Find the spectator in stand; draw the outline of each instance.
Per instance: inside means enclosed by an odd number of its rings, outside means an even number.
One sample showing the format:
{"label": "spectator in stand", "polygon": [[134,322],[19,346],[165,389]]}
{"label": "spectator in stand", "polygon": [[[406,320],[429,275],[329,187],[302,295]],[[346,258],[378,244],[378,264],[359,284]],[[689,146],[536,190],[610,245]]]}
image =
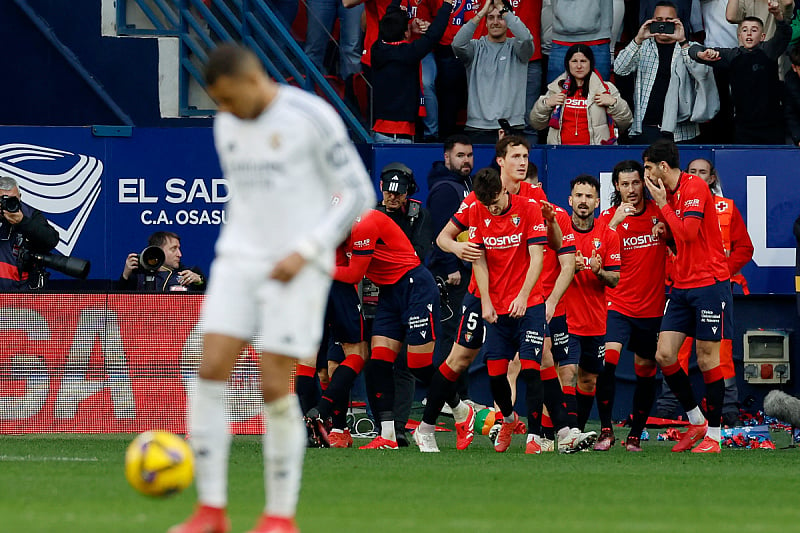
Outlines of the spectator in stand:
{"label": "spectator in stand", "polygon": [[632,117],[631,110],[614,85],[603,80],[595,69],[595,59],[591,48],[584,44],[577,44],[570,47],[564,58],[565,71],[555,80],[549,84],[547,93],[539,98],[530,113],[530,120],[533,127],[539,130],[550,127],[547,139],[547,144],[588,145],[616,144],[616,135],[614,128],[614,121],[619,129],[627,129],[631,122]]}
{"label": "spectator in stand", "polygon": [[[706,143],[729,144],[733,142],[734,125],[733,120],[733,106],[730,95],[728,71],[718,70],[713,74],[720,102],[719,112],[708,122],[700,125],[701,133],[701,138],[698,142]],[[704,26],[705,38],[703,42],[707,47],[735,48],[738,44],[737,27],[728,22],[726,16],[727,0],[702,0],[700,4]]]}
{"label": "spectator in stand", "polygon": [[453,0],[446,0],[440,8],[430,28],[416,40],[412,42],[408,42],[408,21],[406,13],[398,7],[399,1],[391,3],[380,23],[379,39],[373,44],[371,52],[373,93],[375,120],[373,128],[375,142],[394,143],[412,143],[414,137],[416,119],[419,113],[420,77],[420,62],[441,38],[445,31]]}
{"label": "spectator in stand", "polygon": [[[634,115],[633,124],[629,133],[633,144],[650,144],[663,136],[678,142],[689,142],[699,135],[700,130],[697,122],[692,120],[695,98],[703,98],[695,92],[695,84],[703,84],[715,94],[716,89],[711,68],[691,60],[688,55],[689,44],[682,21],[678,17],[677,7],[671,2],[662,0],[656,5],[653,17],[645,21],[634,38],[620,53],[614,63],[615,74],[624,76],[636,72],[634,88]],[[673,22],[675,29],[672,34],[652,34],[649,25],[654,22]],[[705,110],[709,102],[703,102]]]}
{"label": "spectator in stand", "polygon": [[552,0],[553,23],[552,38],[552,47],[549,57],[547,83],[550,83],[558,77],[567,51],[572,45],[581,43],[591,48],[596,61],[596,67],[602,79],[609,79],[611,68],[611,59],[610,44],[613,21],[613,0],[594,0],[590,2],[579,2],[575,0]]}
{"label": "spectator in stand", "polygon": [[[525,89],[528,63],[533,53],[533,37],[522,21],[499,0],[487,0],[477,15],[462,27],[453,39],[452,47],[456,55],[467,66],[468,94],[466,132],[476,144],[495,144],[498,137],[498,119],[506,119],[516,132],[521,132],[525,124]],[[480,21],[485,15],[487,22],[488,35],[477,39],[472,38]],[[514,32],[515,37],[508,37],[508,29]]]}
{"label": "spectator in stand", "polygon": [[791,69],[786,73],[785,80],[785,88],[783,100],[784,106],[784,114],[785,120],[792,142],[796,146],[800,146],[800,44],[792,49],[789,55],[791,62]]}
{"label": "spectator in stand", "polygon": [[[148,272],[140,265],[138,253],[131,253],[127,256],[122,275],[118,281],[118,290],[137,290],[141,291],[152,290],[159,292],[184,292],[189,291],[196,292],[205,290],[206,278],[198,267],[187,267],[181,262],[182,254],[180,247],[180,237],[172,232],[160,231],[152,234],[148,240],[148,247],[158,247],[163,250],[165,258],[163,263],[156,272]],[[153,289],[147,289],[147,276],[153,276]]]}
{"label": "spectator in stand", "polygon": [[[679,18],[684,28],[686,38],[702,30],[702,28],[694,28],[691,23],[692,17],[693,6],[698,0],[670,0],[675,7],[676,11],[676,17]],[[655,10],[658,5],[662,3],[662,0],[639,0],[639,25],[644,24],[645,22]]]}
{"label": "spectator in stand", "polygon": [[777,20],[772,8],[775,8],[781,11],[783,20],[787,21],[791,20],[794,7],[794,0],[728,0],[726,11],[726,17],[729,23],[739,25],[739,31],[741,32],[743,22],[749,17],[758,17],[763,23],[763,31],[766,40],[772,39],[776,33],[777,27]]}
{"label": "spectator in stand", "polygon": [[308,0],[307,7],[307,27],[305,47],[305,52],[319,70],[325,73],[324,62],[329,43],[334,42],[331,34],[337,17],[339,20],[339,78],[346,80],[360,72],[361,48],[361,20],[364,10],[363,4],[349,9],[344,6],[341,0]]}
{"label": "spectator in stand", "polygon": [[[447,30],[442,38],[434,49],[433,54],[435,61],[435,94],[440,95],[437,99],[438,107],[438,127],[440,139],[462,131],[459,125],[459,116],[467,104],[467,79],[465,67],[461,61],[457,58],[451,45],[456,34],[464,25],[475,16],[479,9],[479,0],[459,0],[452,9]],[[430,21],[442,5],[443,0],[420,0],[417,12],[420,19]]]}
{"label": "spectator in stand", "polygon": [[729,70],[731,90],[735,112],[735,142],[739,144],[784,144],[783,113],[780,102],[782,91],[778,71],[778,58],[787,48],[791,35],[791,28],[783,17],[783,13],[775,3],[770,9],[777,21],[777,30],[774,38],[764,42],[763,22],[758,17],[747,17],[741,24],[739,35],[742,46],[735,48],[705,48],[701,45],[690,46],[689,54],[692,59],[710,65],[716,70]]}

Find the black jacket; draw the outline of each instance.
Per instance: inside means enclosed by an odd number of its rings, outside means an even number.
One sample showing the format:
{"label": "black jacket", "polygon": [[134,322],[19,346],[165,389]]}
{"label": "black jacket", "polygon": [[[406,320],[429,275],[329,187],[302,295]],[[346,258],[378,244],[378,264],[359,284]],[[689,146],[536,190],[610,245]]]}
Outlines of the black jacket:
{"label": "black jacket", "polygon": [[23,203],[20,208],[23,214],[23,220],[13,227],[4,217],[0,216],[0,291],[11,291],[24,290],[29,284],[28,277],[32,270],[31,265],[24,265],[19,262],[19,255],[21,250],[26,249],[31,252],[48,253],[58,244],[59,236],[57,230],[50,225],[44,215],[39,211]]}
{"label": "black jacket", "polygon": [[775,34],[772,38],[749,50],[742,46],[735,48],[713,48],[720,53],[719,60],[710,62],[698,59],[697,54],[705,49],[702,45],[693,45],[689,50],[690,57],[696,61],[710,65],[714,69],[729,70],[731,94],[734,105],[737,143],[759,143],[759,139],[769,140],[774,144],[783,144],[783,114],[780,101],[783,92],[778,74],[778,58],[785,52],[791,37],[791,27],[783,21],[778,21]]}
{"label": "black jacket", "polygon": [[783,105],[784,103],[784,114],[785,122],[795,146],[800,142],[800,77],[793,70],[789,70],[785,76]]}
{"label": "black jacket", "polygon": [[[431,216],[434,241],[463,201],[472,189],[472,182],[471,177],[465,177],[448,169],[442,161],[435,161],[427,177],[429,192],[426,202],[426,206]],[[444,278],[457,271],[464,273],[469,271],[471,265],[464,263],[454,255],[441,250],[434,242],[432,252],[427,264],[433,273]]]}
{"label": "black jacket", "polygon": [[388,212],[382,204],[377,205],[375,209],[386,214],[398,225],[409,239],[421,262],[424,262],[425,258],[431,249],[433,238],[433,232],[431,228],[431,221],[429,212],[423,208],[418,200],[408,199],[407,208],[401,211]]}
{"label": "black jacket", "polygon": [[415,122],[419,114],[420,78],[420,62],[424,56],[428,54],[443,36],[449,21],[452,5],[445,2],[437,13],[427,32],[412,42],[386,43],[379,39],[373,44],[371,52],[374,116],[376,120],[385,120],[409,122]]}

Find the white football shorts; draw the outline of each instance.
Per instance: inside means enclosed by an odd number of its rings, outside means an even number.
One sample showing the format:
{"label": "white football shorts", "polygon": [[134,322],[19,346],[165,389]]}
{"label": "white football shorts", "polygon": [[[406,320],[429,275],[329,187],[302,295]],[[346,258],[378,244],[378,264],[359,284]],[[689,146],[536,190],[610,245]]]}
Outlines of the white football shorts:
{"label": "white football shorts", "polygon": [[268,278],[273,264],[259,261],[246,261],[239,258],[217,257],[212,264],[208,287],[202,309],[202,328],[205,333],[216,333],[250,341],[258,351],[284,355],[300,359],[314,356],[317,352],[321,341],[325,311],[331,282],[330,277],[312,264],[308,265],[288,284]]}

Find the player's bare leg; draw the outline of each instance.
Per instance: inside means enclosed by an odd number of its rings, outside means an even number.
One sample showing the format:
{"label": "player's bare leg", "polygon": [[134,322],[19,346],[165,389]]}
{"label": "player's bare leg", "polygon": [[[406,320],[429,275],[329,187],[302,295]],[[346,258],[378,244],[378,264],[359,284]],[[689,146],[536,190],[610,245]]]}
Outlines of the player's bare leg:
{"label": "player's bare leg", "polygon": [[684,451],[703,438],[706,432],[707,422],[697,403],[687,374],[681,367],[678,361],[678,352],[686,336],[683,332],[671,331],[662,331],[659,335],[656,357],[657,362],[662,370],[665,380],[680,402],[687,414],[690,424],[689,430],[684,434],[684,438],[673,447],[673,451]]}
{"label": "player's bare leg", "polygon": [[306,432],[302,419],[302,413],[296,397],[290,394],[291,374],[297,359],[279,354],[264,352],[261,358],[261,376],[266,430],[263,436],[264,476],[267,500],[263,515],[255,529],[251,533],[278,530],[288,532],[299,531],[293,523],[299,494],[305,448],[304,443]]}
{"label": "player's bare leg", "polygon": [[203,354],[195,390],[189,396],[188,425],[191,445],[195,456],[196,483],[198,495],[198,510],[185,522],[170,529],[168,533],[226,533],[231,527],[225,515],[227,500],[227,469],[231,437],[226,420],[224,397],[227,381],[238,357],[246,341],[225,335],[208,333],[203,336]]}

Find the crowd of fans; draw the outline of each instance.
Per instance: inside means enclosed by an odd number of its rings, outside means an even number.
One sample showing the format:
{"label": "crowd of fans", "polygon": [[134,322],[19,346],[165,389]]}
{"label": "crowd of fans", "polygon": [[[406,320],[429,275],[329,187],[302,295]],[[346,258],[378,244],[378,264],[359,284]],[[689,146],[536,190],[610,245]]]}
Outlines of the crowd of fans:
{"label": "crowd of fans", "polygon": [[[798,144],[798,71],[800,31],[797,5],[791,0],[600,0],[578,4],[571,0],[309,0],[305,5],[307,24],[295,22],[294,27],[315,65],[325,73],[342,78],[357,109],[357,79],[365,89],[359,108],[376,142],[439,142],[454,133],[466,133],[476,143],[494,143],[500,128],[512,133],[524,133],[531,143],[564,144],[647,144],[662,137],[679,143]],[[282,14],[287,0],[273,4]]]}

